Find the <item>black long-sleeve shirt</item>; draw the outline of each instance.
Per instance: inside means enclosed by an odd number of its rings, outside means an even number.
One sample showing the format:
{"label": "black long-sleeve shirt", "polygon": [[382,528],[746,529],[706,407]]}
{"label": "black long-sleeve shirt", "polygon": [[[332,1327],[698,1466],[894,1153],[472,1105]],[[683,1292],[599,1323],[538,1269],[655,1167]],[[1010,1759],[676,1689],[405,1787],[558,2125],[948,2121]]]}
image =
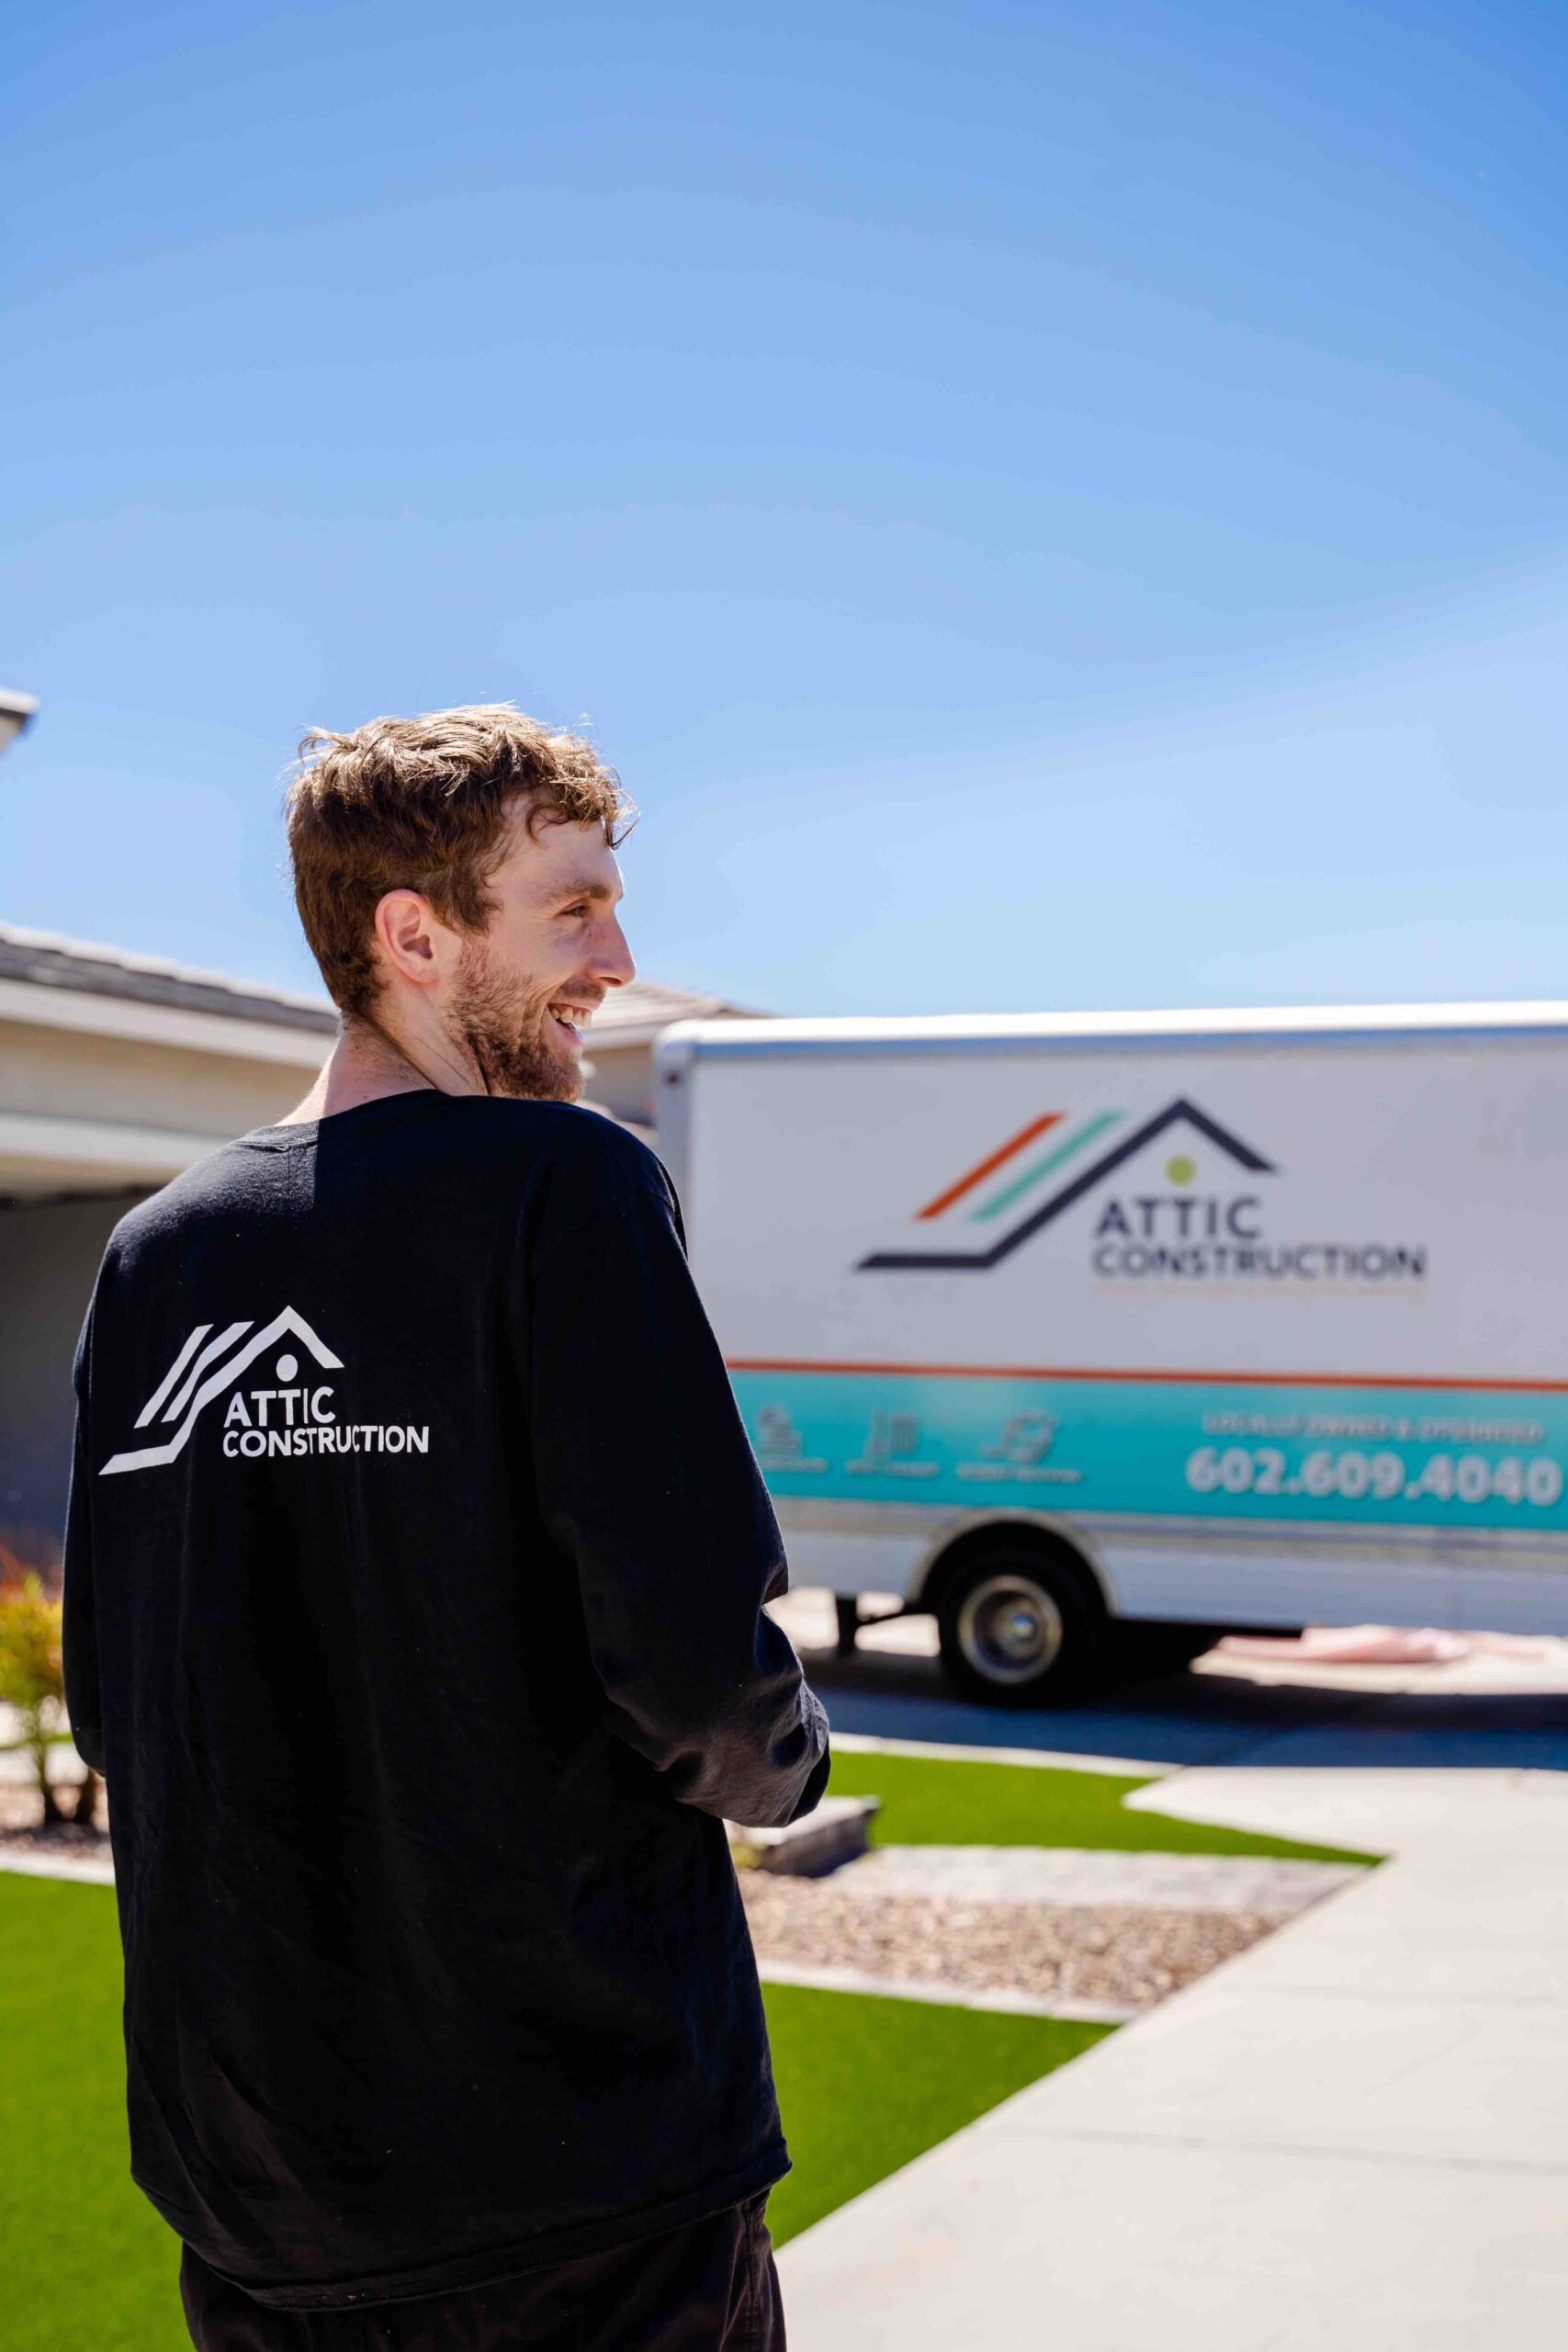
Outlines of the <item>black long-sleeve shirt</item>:
{"label": "black long-sleeve shirt", "polygon": [[756,1973],[720,1816],[769,1825],[811,1810],[827,1777],[826,1724],[788,1643],[761,1608],[786,1587],[780,1537],[685,1262],[675,1201],[657,1159],[592,1111],[414,1091],[308,1123],[261,1129],[214,1153],[120,1221],[107,1250],[77,1352],[78,1427],[65,1564],[66,1693],[78,1747],[107,1777],[123,1951],[132,2172],[155,2206],[208,2262],[269,2304],[306,2309],[416,2296],[626,2241],[744,2199],[786,2170]]}

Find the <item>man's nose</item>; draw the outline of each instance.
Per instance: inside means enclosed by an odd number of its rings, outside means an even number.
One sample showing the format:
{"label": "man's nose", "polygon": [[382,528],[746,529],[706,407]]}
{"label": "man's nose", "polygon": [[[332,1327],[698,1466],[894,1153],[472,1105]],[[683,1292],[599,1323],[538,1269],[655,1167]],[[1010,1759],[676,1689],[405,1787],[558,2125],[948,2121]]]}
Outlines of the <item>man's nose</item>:
{"label": "man's nose", "polygon": [[592,966],[594,976],[607,986],[622,985],[635,978],[636,968],[632,955],[618,920],[611,916],[604,929]]}

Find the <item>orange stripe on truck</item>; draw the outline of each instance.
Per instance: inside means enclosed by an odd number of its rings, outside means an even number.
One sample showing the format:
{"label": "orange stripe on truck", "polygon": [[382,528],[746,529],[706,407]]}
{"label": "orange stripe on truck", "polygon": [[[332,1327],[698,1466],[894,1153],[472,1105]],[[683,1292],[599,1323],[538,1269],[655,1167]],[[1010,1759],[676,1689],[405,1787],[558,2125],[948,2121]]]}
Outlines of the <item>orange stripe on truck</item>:
{"label": "orange stripe on truck", "polygon": [[1207,1384],[1406,1389],[1438,1392],[1568,1394],[1568,1381],[1527,1378],[1445,1376],[1300,1371],[1265,1372],[1244,1370],[1111,1369],[1100,1367],[994,1365],[753,1359],[726,1359],[730,1373],[848,1374],[999,1378],[1038,1380]]}
{"label": "orange stripe on truck", "polygon": [[1044,1114],[982,1160],[950,1187],[916,1213],[918,1220],[929,1220],[941,1215],[1038,1136],[1061,1121],[1065,1113]]}

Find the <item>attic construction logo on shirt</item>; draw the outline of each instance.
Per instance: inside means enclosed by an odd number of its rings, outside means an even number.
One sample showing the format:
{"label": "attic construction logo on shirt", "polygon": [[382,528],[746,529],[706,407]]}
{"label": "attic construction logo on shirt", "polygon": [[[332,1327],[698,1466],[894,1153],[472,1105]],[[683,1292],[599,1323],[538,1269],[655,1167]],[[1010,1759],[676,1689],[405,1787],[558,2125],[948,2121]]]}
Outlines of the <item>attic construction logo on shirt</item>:
{"label": "attic construction logo on shirt", "polygon": [[[288,1306],[259,1331],[249,1318],[231,1322],[214,1336],[211,1323],[197,1324],[137,1417],[135,1428],[170,1430],[164,1442],[117,1453],[102,1467],[103,1476],[167,1465],[180,1456],[202,1416],[227,1398],[223,1410],[209,1417],[220,1433],[220,1453],[230,1460],[331,1454],[428,1453],[430,1427],[396,1423],[356,1424],[344,1419],[335,1383],[321,1375],[343,1372],[344,1364],[296,1310]],[[305,1361],[287,1343],[297,1341]]]}

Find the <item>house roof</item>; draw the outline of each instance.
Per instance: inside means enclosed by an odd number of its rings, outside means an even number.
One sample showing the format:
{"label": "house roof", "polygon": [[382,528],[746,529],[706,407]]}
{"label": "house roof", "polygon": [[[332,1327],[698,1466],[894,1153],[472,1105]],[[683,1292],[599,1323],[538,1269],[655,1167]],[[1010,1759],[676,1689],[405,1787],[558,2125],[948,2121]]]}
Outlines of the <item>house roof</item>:
{"label": "house roof", "polygon": [[333,1034],[339,1024],[336,1011],[327,999],[256,984],[164,958],[0,922],[0,978],[53,989],[220,1015],[226,1018]]}
{"label": "house roof", "polygon": [[673,1022],[689,1019],[723,1019],[741,1016],[742,1009],[727,1000],[638,978],[611,991],[593,1014],[587,1040],[591,1056],[596,1044],[606,1047],[643,1043],[656,1037]]}
{"label": "house roof", "polygon": [[[329,999],[253,983],[164,958],[0,922],[0,979],[319,1033],[329,1036],[338,1029],[338,1014]],[[733,1017],[742,1010],[723,999],[638,978],[612,992],[593,1018],[592,1035],[607,1046],[645,1043],[678,1019]]]}

